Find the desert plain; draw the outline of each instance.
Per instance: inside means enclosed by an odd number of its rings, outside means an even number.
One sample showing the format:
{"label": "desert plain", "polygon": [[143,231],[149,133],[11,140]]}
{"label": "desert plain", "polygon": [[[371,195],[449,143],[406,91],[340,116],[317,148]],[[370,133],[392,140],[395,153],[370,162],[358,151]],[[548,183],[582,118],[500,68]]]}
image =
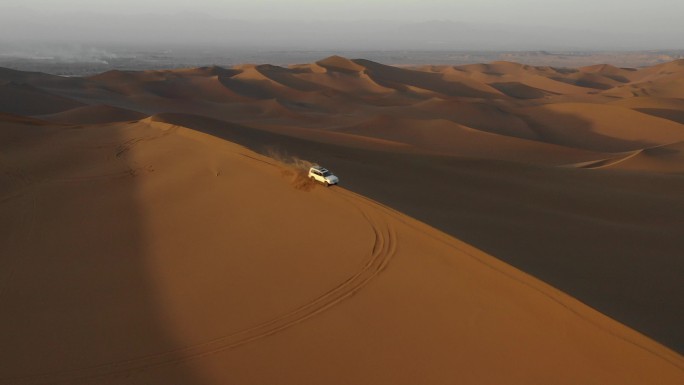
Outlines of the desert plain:
{"label": "desert plain", "polygon": [[[0,68],[0,384],[684,384],[684,60],[641,68],[620,68],[605,64],[576,68],[523,65],[511,62],[450,66],[397,67],[366,60],[332,56],[313,63],[287,66],[248,65],[151,71],[111,71],[89,77],[66,77]],[[326,187],[305,178],[308,166],[324,165],[341,178],[338,186]]]}

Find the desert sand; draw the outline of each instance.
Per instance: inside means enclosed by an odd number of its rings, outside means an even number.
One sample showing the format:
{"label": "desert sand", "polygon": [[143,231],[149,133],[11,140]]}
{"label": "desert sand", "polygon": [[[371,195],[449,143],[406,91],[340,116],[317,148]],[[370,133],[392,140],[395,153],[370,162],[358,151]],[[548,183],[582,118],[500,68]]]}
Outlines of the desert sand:
{"label": "desert sand", "polygon": [[[67,78],[9,70],[0,70],[0,306],[0,384],[258,384],[511,383],[681,384],[684,380],[682,293],[684,213],[680,87],[684,66],[680,61],[638,70],[603,66],[566,70],[501,62],[475,66],[399,68],[333,56],[315,63],[286,67],[247,65],[229,69],[217,67],[169,71],[111,72],[88,78]],[[307,181],[302,171],[312,163],[324,164],[340,176],[343,185],[327,188]]]}

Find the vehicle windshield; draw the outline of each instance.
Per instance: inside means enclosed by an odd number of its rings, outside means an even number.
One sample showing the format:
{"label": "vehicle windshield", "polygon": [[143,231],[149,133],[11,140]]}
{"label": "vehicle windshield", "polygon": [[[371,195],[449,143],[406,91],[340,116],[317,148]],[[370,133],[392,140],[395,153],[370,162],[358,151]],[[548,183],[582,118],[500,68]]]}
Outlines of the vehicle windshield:
{"label": "vehicle windshield", "polygon": [[322,175],[326,177],[329,176],[330,176],[333,174],[329,171],[324,171],[326,172],[322,172]]}

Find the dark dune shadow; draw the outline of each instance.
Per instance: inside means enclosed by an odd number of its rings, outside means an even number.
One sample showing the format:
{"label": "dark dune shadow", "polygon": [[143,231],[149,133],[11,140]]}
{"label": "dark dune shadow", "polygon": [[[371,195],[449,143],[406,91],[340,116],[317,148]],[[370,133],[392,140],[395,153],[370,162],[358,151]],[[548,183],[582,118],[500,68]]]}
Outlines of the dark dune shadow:
{"label": "dark dune shadow", "polygon": [[53,114],[74,108],[85,106],[84,104],[53,94],[27,84],[18,82],[10,82],[0,86],[0,113],[8,113],[26,115]]}
{"label": "dark dune shadow", "polygon": [[268,65],[260,65],[256,67],[257,71],[268,78],[282,85],[296,90],[305,92],[324,91],[330,91],[330,89],[321,85],[295,77],[293,74],[299,71],[276,66]]}
{"label": "dark dune shadow", "polygon": [[684,124],[684,111],[682,111],[671,109],[649,108],[635,108],[635,110],[643,113],[662,118],[667,119],[679,123]]}
{"label": "dark dune shadow", "polygon": [[227,88],[236,93],[246,97],[261,100],[272,99],[277,97],[278,95],[272,91],[268,81],[262,80],[246,81],[238,79],[229,78],[220,76],[219,81]]}
{"label": "dark dune shadow", "polygon": [[418,71],[389,66],[363,59],[355,59],[353,62],[366,68],[369,76],[374,80],[382,84],[401,84],[400,91],[406,84],[450,96],[457,96],[477,98],[495,98],[499,97],[498,95],[472,88],[465,84],[457,82],[450,82],[443,80],[443,74]]}
{"label": "dark dune shadow", "polygon": [[605,77],[611,79],[620,83],[629,83],[630,81],[629,79],[623,76],[615,74],[603,74],[601,75]]}
{"label": "dark dune shadow", "polygon": [[613,88],[613,86],[608,84],[602,83],[598,81],[594,80],[590,77],[580,77],[576,79],[560,77],[550,77],[550,79],[564,83],[580,87],[593,89],[598,90],[605,90]]}
{"label": "dark dune shadow", "polygon": [[[164,319],[149,269],[143,211],[139,202],[138,177],[119,145],[127,139],[106,127],[90,127],[86,129],[64,126],[26,125],[0,120],[0,275],[0,342],[0,384],[140,384],[144,383],[203,384],[191,370],[178,364],[175,351],[181,347],[168,332],[168,321]],[[109,157],[116,166],[111,175],[92,174]],[[97,166],[83,168],[84,163]]]}
{"label": "dark dune shadow", "polygon": [[588,305],[675,350],[684,353],[684,287],[681,283],[684,267],[681,251],[684,247],[684,203],[679,192],[684,191],[684,177],[540,167],[502,162],[367,151],[307,141],[205,118],[166,114],[156,118],[182,125],[264,152],[268,147],[276,147],[290,154],[328,167],[341,177],[341,185],[407,214],[475,246],[516,267],[572,295]]}
{"label": "dark dune shadow", "polygon": [[519,82],[499,82],[497,83],[491,83],[490,86],[511,97],[518,99],[535,99],[542,98],[546,96],[552,95],[552,93],[533,87],[524,84]]}

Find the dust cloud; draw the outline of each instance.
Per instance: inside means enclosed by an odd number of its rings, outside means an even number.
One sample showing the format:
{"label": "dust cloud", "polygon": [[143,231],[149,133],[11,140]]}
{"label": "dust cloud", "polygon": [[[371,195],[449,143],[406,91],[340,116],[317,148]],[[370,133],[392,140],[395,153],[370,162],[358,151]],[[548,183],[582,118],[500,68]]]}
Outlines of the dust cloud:
{"label": "dust cloud", "polygon": [[291,179],[291,183],[297,190],[310,191],[317,186],[317,183],[308,178],[308,170],[317,164],[297,157],[289,154],[281,149],[274,147],[270,147],[265,150],[265,155],[277,161],[282,169],[282,175]]}

